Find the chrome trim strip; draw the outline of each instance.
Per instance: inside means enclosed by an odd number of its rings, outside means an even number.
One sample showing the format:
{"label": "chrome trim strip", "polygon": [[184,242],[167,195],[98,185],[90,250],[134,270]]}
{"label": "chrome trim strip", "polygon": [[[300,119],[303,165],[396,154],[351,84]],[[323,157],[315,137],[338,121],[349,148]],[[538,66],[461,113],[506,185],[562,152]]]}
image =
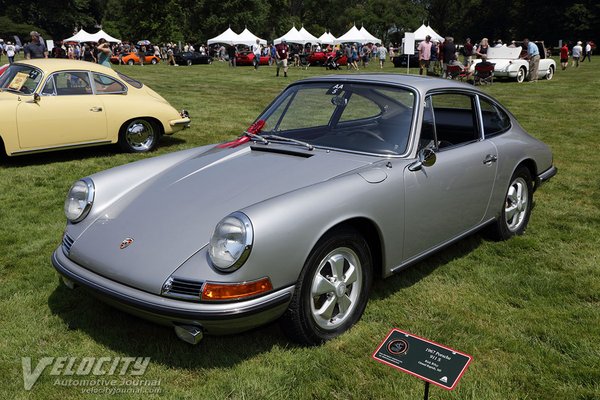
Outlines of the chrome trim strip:
{"label": "chrome trim strip", "polygon": [[30,150],[23,150],[17,151],[10,153],[13,155],[21,155],[26,154],[43,152],[50,151],[65,149],[70,149],[84,147],[88,147],[109,144],[113,143],[109,140],[103,140],[99,141],[84,142],[79,144],[74,144],[55,146],[50,147],[38,148]]}

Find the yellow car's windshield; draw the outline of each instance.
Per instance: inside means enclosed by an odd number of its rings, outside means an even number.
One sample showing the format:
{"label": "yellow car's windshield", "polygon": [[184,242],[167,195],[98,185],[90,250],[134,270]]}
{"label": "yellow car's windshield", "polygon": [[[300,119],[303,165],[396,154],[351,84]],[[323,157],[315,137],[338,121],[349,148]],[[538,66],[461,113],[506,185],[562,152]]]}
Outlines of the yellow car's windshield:
{"label": "yellow car's windshield", "polygon": [[0,76],[0,89],[7,91],[23,94],[30,94],[34,93],[42,78],[43,74],[39,69],[26,65],[14,64],[9,66],[7,70]]}

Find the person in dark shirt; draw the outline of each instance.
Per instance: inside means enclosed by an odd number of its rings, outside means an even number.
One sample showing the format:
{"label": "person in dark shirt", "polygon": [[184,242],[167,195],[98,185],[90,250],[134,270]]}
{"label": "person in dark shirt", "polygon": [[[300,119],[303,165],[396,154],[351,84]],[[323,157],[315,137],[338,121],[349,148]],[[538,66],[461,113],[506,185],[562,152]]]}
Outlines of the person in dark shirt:
{"label": "person in dark shirt", "polygon": [[24,47],[24,54],[26,59],[48,58],[48,51],[45,45],[41,39],[40,34],[33,30],[30,34],[31,38],[31,42]]}
{"label": "person in dark shirt", "polygon": [[443,65],[443,77],[447,77],[447,66],[456,60],[456,47],[454,43],[453,37],[446,37],[443,45],[442,46],[441,53]]}
{"label": "person in dark shirt", "polygon": [[233,67],[236,67],[236,49],[234,45],[229,45],[227,49],[228,56],[229,60],[229,65]]}
{"label": "person in dark shirt", "polygon": [[280,68],[283,67],[284,73],[284,77],[287,77],[288,65],[289,52],[289,48],[285,40],[281,40],[283,41],[276,46],[276,76],[279,76]]}

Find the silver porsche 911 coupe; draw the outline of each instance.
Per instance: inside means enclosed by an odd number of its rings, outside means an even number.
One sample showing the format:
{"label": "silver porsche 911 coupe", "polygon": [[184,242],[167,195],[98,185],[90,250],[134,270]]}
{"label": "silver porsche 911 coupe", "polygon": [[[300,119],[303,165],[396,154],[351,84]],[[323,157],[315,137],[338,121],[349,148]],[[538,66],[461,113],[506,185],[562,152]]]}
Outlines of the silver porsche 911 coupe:
{"label": "silver porsche 911 coupe", "polygon": [[359,320],[366,306],[374,275],[390,276],[441,248],[487,225],[499,240],[524,233],[532,208],[534,190],[557,173],[549,147],[525,132],[511,114],[494,99],[470,86],[441,79],[401,75],[335,75],[298,81],[285,89],[238,140],[186,150],[122,166],[85,177],[73,184],[64,203],[68,223],[61,243],[51,261],[69,288],[81,287],[120,309],[159,323],[173,326],[179,338],[196,344],[204,335],[240,332],[279,319],[284,331],[294,340],[311,346],[340,335]]}

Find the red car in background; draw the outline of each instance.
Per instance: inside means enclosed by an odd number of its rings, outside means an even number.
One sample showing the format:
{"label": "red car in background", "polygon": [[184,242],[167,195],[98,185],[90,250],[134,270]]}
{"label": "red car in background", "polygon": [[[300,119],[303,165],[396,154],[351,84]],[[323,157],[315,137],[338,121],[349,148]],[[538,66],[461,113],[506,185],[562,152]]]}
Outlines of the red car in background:
{"label": "red car in background", "polygon": [[[246,66],[253,65],[254,57],[255,57],[253,53],[251,52],[240,52],[236,53],[236,65],[241,66]],[[259,65],[268,65],[270,57],[268,56],[261,56],[259,61]]]}
{"label": "red car in background", "polygon": [[[325,65],[325,64],[329,56],[337,57],[335,52],[314,52],[308,55],[307,60],[311,65]],[[347,57],[342,53],[336,61],[339,65],[343,65],[343,66],[347,65]]]}

